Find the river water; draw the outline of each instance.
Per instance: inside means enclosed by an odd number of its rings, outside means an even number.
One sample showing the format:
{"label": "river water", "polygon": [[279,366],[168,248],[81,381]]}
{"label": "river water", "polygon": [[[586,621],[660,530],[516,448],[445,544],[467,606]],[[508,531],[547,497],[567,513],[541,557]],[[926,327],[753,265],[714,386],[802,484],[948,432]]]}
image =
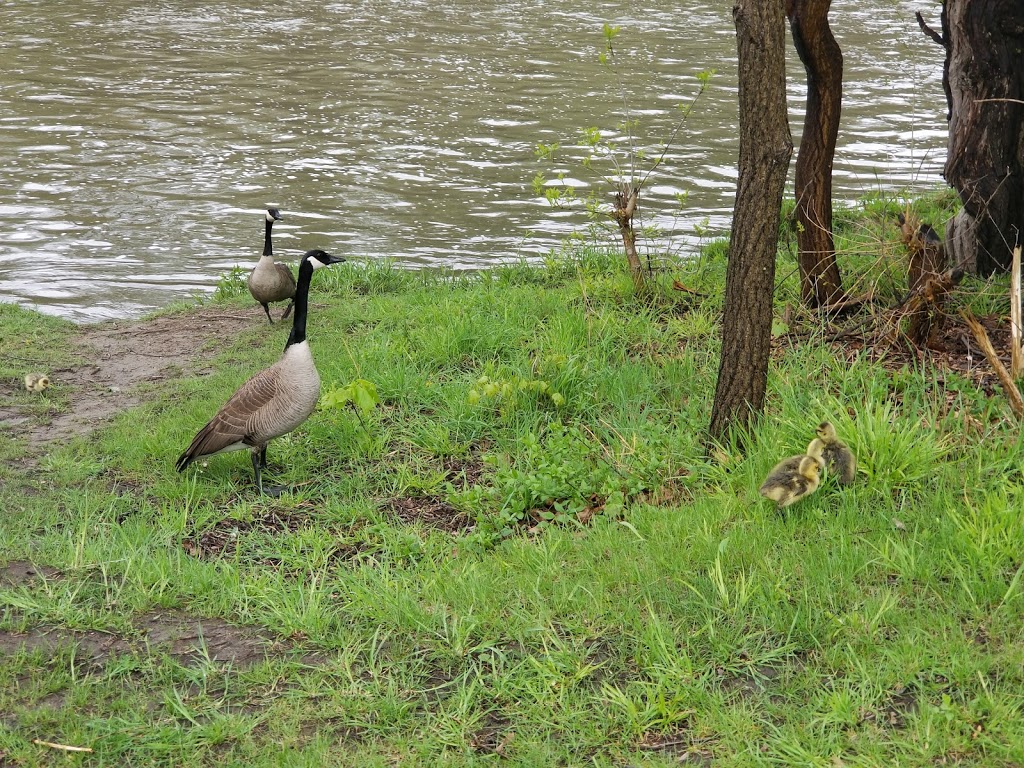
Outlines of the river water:
{"label": "river water", "polygon": [[[731,214],[737,150],[736,49],[730,3],[536,0],[348,0],[246,5],[234,2],[91,0],[2,2],[0,41],[0,301],[15,301],[79,321],[133,316],[213,287],[225,269],[254,263],[262,248],[262,208],[274,203],[285,217],[274,229],[277,256],[292,260],[314,245],[353,259],[392,259],[403,265],[467,269],[546,253],[587,222],[582,211],[553,210],[530,187],[538,169],[594,185],[613,166],[581,167],[578,128],[599,126],[628,167],[628,137],[617,130],[625,110],[638,121],[633,142],[654,156],[697,89],[697,73],[713,67],[718,72],[678,134],[642,199],[642,225],[656,224],[664,233],[651,247],[685,256],[698,246],[698,228],[726,231]],[[844,114],[835,168],[835,196],[846,201],[875,190],[911,193],[940,185],[946,138],[940,50],[921,35],[912,16],[919,9],[938,20],[936,0],[833,0],[830,18],[847,60]],[[804,91],[800,63],[790,50],[789,93],[794,138],[799,136]],[[619,26],[613,70],[598,61],[604,22]],[[533,153],[538,142],[563,144],[554,164],[543,165]],[[675,197],[689,193],[682,210]]]}

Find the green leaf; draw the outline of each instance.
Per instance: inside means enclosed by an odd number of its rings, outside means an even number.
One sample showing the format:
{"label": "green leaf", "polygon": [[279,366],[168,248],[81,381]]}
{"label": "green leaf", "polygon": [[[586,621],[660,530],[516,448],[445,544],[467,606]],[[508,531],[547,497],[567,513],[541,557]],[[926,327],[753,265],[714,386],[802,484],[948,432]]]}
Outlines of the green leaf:
{"label": "green leaf", "polygon": [[325,393],[321,399],[322,408],[338,408],[350,403],[364,414],[368,414],[380,401],[376,385],[369,381],[364,379],[357,379],[344,387],[335,388]]}
{"label": "green leaf", "polygon": [[358,379],[348,386],[352,387],[352,399],[357,408],[361,410],[364,415],[369,413],[375,407],[379,404],[379,396],[375,384],[364,379]]}

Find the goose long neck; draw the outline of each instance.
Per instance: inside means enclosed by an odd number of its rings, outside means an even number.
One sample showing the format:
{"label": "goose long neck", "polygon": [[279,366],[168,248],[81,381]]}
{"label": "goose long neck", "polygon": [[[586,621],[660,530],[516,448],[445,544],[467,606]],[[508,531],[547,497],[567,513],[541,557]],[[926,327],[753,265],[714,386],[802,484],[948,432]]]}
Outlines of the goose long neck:
{"label": "goose long neck", "polygon": [[308,294],[312,275],[314,270],[309,261],[304,259],[300,265],[294,300],[293,324],[285,349],[294,344],[303,342],[306,338],[306,325],[308,306]]}
{"label": "goose long neck", "polygon": [[265,223],[265,238],[263,254],[265,256],[273,256],[272,241],[272,234],[273,220],[270,218],[266,218]]}

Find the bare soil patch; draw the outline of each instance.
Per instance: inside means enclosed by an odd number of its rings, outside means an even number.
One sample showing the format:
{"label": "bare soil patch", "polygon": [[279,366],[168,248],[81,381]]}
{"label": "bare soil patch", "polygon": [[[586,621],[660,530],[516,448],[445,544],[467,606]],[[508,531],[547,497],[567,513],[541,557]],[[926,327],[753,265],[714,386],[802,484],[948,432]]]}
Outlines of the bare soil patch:
{"label": "bare soil patch", "polygon": [[217,618],[200,618],[179,612],[148,613],[136,619],[134,624],[144,635],[144,642],[147,647],[164,652],[187,666],[207,659],[215,663],[228,664],[234,667],[244,667],[265,659],[272,644],[271,637],[255,627],[233,625]]}
{"label": "bare soil patch", "polygon": [[637,748],[644,751],[655,752],[674,759],[679,764],[698,766],[709,766],[714,763],[712,751],[700,739],[696,739],[685,724],[673,732],[664,733],[650,732],[644,734],[642,739],[637,743]]}
{"label": "bare soil patch", "polygon": [[59,578],[61,573],[58,569],[45,565],[38,565],[22,560],[9,561],[6,565],[0,567],[0,587],[16,587],[33,585],[38,581]]}
{"label": "bare soil patch", "polygon": [[96,668],[103,667],[110,658],[130,653],[133,648],[132,643],[117,635],[93,631],[71,630],[41,626],[22,633],[5,630],[0,630],[0,659],[9,656],[15,656],[21,651],[32,653],[41,651],[47,658],[55,656],[60,649],[72,647],[76,649],[75,656],[79,663],[84,662]]}
{"label": "bare soil patch", "polygon": [[166,381],[192,369],[202,352],[229,341],[242,330],[253,327],[258,323],[259,317],[215,307],[204,307],[191,312],[164,316],[142,321],[123,320],[83,326],[75,339],[67,357],[89,361],[85,364],[59,368],[48,373],[55,387],[69,387],[69,408],[64,412],[55,414],[49,424],[39,425],[16,406],[0,408],[0,428],[25,436],[32,447],[90,432],[124,410],[139,403],[138,385]]}
{"label": "bare soil patch", "polygon": [[454,484],[461,484],[466,488],[479,482],[487,470],[486,466],[478,456],[472,456],[467,459],[463,459],[456,457],[446,457],[442,462],[442,466],[445,472],[445,479]]}
{"label": "bare soil patch", "polygon": [[473,527],[475,521],[443,499],[431,496],[425,497],[409,497],[389,499],[384,505],[398,521],[408,524],[422,523],[431,528],[452,533],[458,533]]}
{"label": "bare soil patch", "polygon": [[165,653],[186,666],[194,666],[206,660],[235,667],[245,667],[264,659],[273,648],[271,637],[257,628],[233,625],[216,618],[200,618],[180,612],[152,612],[136,617],[133,623],[141,640],[112,633],[40,626],[23,633],[0,629],[0,659],[23,651],[32,652],[41,651],[49,658],[63,648],[75,648],[76,659],[86,662],[94,668],[102,668],[111,658],[124,655],[145,655],[155,653]]}
{"label": "bare soil patch", "polygon": [[[475,527],[475,523],[473,519],[441,497],[430,495],[425,496],[392,498],[385,501],[382,506],[398,521],[407,524],[421,523],[428,527],[452,533],[459,533]],[[442,465],[445,475],[445,480],[463,488],[469,487],[480,482],[487,470],[483,462],[475,455],[467,459],[448,457],[443,460]]]}
{"label": "bare soil patch", "polygon": [[471,737],[469,742],[470,746],[475,752],[483,754],[496,754],[502,757],[507,756],[507,750],[515,737],[515,732],[510,721],[498,713],[490,712],[485,716],[483,725]]}

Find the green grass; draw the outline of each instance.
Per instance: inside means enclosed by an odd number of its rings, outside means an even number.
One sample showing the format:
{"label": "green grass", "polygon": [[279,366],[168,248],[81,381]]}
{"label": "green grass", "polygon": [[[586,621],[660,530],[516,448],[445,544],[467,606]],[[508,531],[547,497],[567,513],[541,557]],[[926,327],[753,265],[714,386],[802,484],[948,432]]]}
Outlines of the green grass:
{"label": "green grass", "polygon": [[[716,372],[723,252],[712,243],[703,257],[662,275],[658,300],[637,301],[617,260],[589,251],[539,267],[513,264],[474,276],[404,272],[386,264],[346,264],[316,273],[309,334],[326,392],[363,379],[375,385],[381,402],[363,414],[350,407],[323,408],[296,432],[270,445],[271,481],[296,484],[296,492],[274,499],[255,496],[246,454],[215,457],[199,470],[176,474],[173,460],[203,422],[244,378],[279,355],[285,327],[222,348],[209,376],[178,381],[92,436],[49,448],[32,470],[13,462],[0,467],[2,559],[48,565],[58,572],[0,590],[0,650],[13,632],[64,633],[0,663],[0,764],[34,765],[672,766],[686,753],[699,765],[1018,766],[1024,759],[1021,529],[1024,522],[1024,445],[1003,404],[952,373],[880,365],[864,354],[849,361],[814,335],[806,343],[780,343],[770,374],[768,409],[743,450],[728,444],[707,459],[703,446]],[[827,480],[816,494],[781,514],[756,494],[760,481],[779,458],[802,450],[824,418],[831,418],[860,459],[858,481],[848,488]],[[216,618],[273,641],[270,658],[246,665],[218,661],[216,645],[193,659],[147,643],[147,627],[160,616]],[[73,331],[20,311],[0,313],[2,334],[46,333],[48,343]],[[853,260],[880,261],[867,250],[886,225],[868,211],[849,227]],[[781,258],[779,311],[798,291]],[[69,755],[33,744],[32,739],[90,747],[93,753]],[[666,288],[674,277],[706,294],[702,301]],[[397,518],[395,502],[441,514]],[[117,640],[113,652],[95,655],[97,637]],[[226,278],[220,301],[239,294]],[[4,456],[26,450],[10,439]]]}

